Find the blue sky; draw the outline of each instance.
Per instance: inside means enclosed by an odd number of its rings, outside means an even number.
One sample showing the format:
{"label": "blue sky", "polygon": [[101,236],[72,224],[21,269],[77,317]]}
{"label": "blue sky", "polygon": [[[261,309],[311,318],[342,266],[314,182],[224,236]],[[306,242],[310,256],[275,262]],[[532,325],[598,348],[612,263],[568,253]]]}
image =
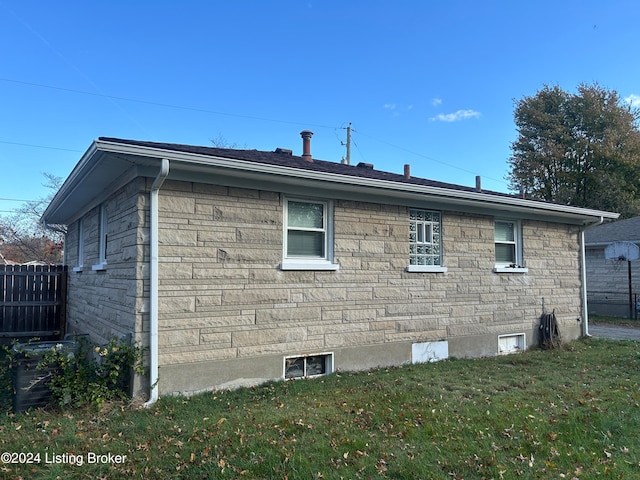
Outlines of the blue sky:
{"label": "blue sky", "polygon": [[479,174],[484,188],[506,192],[510,144],[517,137],[513,119],[514,100],[533,95],[547,84],[573,92],[580,83],[598,84],[640,103],[640,63],[637,58],[640,28],[640,2],[633,0],[444,1],[309,0],[247,1],[72,1],[0,0],[0,214],[15,208],[24,200],[46,196],[43,172],[66,177],[93,140],[100,136],[202,145],[221,139],[240,148],[271,150],[281,146],[301,155],[300,130],[313,130],[312,155],[321,160],[339,161],[345,156],[346,126],[352,123],[352,163],[371,162],[378,169],[401,173],[405,163],[411,164],[411,175],[471,186]]}

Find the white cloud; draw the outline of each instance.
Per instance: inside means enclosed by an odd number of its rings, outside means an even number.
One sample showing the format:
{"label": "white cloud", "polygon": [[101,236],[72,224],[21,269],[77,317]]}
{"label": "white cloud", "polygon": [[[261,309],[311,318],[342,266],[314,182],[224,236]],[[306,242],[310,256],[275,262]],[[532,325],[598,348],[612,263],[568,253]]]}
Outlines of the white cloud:
{"label": "white cloud", "polygon": [[442,104],[442,99],[438,98],[433,98],[431,102],[432,106],[438,106]]}
{"label": "white cloud", "polygon": [[391,110],[395,110],[396,108],[396,104],[384,104],[383,108],[386,109]]}
{"label": "white cloud", "polygon": [[632,94],[625,98],[624,97],[624,101],[628,103],[633,107],[640,107],[640,95]]}
{"label": "white cloud", "polygon": [[453,113],[444,114],[440,114],[430,119],[433,121],[454,122],[464,120],[471,118],[476,118],[480,117],[481,113],[473,110],[468,109],[466,110],[459,110]]}

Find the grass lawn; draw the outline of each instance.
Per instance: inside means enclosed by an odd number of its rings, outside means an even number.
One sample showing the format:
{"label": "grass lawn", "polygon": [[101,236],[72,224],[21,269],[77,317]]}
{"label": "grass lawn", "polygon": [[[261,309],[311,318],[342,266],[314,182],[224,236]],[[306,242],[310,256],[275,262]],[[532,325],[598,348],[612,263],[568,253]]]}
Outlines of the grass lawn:
{"label": "grass lawn", "polygon": [[271,383],[252,388],[203,394],[187,398],[163,398],[149,410],[116,403],[103,410],[37,411],[15,415],[4,409],[0,423],[0,451],[25,454],[18,461],[30,459],[35,463],[0,463],[0,477],[16,479],[91,479],[96,478],[167,479],[269,478],[304,479],[412,478],[431,479],[543,479],[640,478],[640,342],[584,339],[554,351],[531,350],[517,355],[470,360],[453,359],[437,363],[414,365],[356,373],[339,373],[318,379]]}
{"label": "grass lawn", "polygon": [[627,327],[640,328],[640,319],[636,320],[627,318],[617,317],[598,315],[589,315],[589,321],[591,324],[610,325],[614,325],[623,326]]}

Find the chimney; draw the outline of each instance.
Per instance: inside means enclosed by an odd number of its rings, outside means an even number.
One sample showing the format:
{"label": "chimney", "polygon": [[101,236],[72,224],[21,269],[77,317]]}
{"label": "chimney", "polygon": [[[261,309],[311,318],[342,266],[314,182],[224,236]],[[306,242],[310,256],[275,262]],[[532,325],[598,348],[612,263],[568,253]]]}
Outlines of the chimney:
{"label": "chimney", "polygon": [[303,151],[302,158],[309,162],[313,162],[311,154],[311,148],[310,143],[312,135],[313,137],[313,132],[308,130],[303,130],[300,134],[303,140]]}
{"label": "chimney", "polygon": [[410,180],[410,164],[405,164],[404,167],[404,178],[408,180],[409,178]]}
{"label": "chimney", "polygon": [[481,181],[481,176],[476,176],[476,191],[478,192],[482,192]]}

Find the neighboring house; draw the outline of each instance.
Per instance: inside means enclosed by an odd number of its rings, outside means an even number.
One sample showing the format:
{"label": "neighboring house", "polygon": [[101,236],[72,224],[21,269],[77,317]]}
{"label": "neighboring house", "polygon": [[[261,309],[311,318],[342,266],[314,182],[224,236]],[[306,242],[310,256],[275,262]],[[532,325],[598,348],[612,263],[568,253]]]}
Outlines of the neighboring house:
{"label": "neighboring house", "polygon": [[17,265],[17,263],[10,260],[6,259],[2,253],[0,251],[0,265],[8,266],[9,265]]}
{"label": "neighboring house", "polygon": [[[588,307],[590,313],[626,317],[630,315],[629,302],[629,262],[625,259],[605,259],[605,248],[616,242],[629,242],[640,246],[640,216],[588,228],[585,232]],[[632,304],[636,304],[636,295],[640,290],[640,260],[631,261],[632,295]]]}
{"label": "neighboring house", "polygon": [[310,152],[311,132],[303,131],[303,156],[281,148],[272,152],[201,147],[106,138],[95,140],[48,206],[42,221],[68,226],[64,254],[70,269],[67,332],[88,333],[96,342],[130,334],[149,348],[151,402],[160,394],[232,387],[267,381],[446,358],[495,355],[524,349],[536,342],[540,315],[555,310],[562,336],[569,340],[580,336],[585,328],[581,236],[585,227],[618,214],[524,199],[514,196],[412,177],[407,164],[403,174],[382,172],[365,163],[355,166],[313,159]]}

